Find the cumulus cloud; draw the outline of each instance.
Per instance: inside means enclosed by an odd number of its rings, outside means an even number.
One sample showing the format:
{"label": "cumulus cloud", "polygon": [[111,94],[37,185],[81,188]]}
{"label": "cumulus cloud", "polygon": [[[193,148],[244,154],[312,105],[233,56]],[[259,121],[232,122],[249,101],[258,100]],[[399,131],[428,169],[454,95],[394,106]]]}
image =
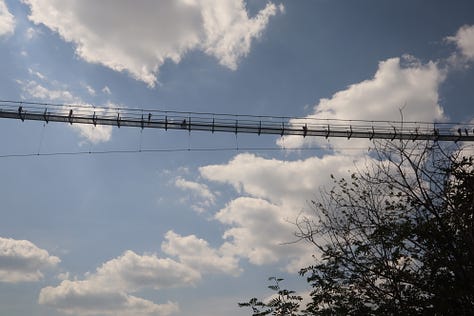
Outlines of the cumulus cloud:
{"label": "cumulus cloud", "polygon": [[[358,120],[373,121],[381,120],[388,121],[398,121],[402,119],[400,111],[402,112],[404,121],[419,122],[428,122],[441,121],[446,118],[442,108],[439,103],[439,97],[438,88],[445,78],[445,72],[439,69],[436,63],[430,62],[423,64],[410,55],[402,58],[391,58],[381,62],[373,78],[351,85],[344,90],[338,92],[328,99],[321,99],[314,107],[313,113],[307,116],[305,120],[327,124],[339,124],[350,125],[350,122],[333,122],[323,120]],[[279,146],[300,147],[311,145],[322,145],[324,141],[319,138],[303,138],[299,136],[288,136],[278,141]],[[368,141],[351,139],[350,143],[352,147],[368,148]],[[330,139],[330,144],[337,146],[348,147],[348,142],[341,139]],[[301,120],[295,119],[292,123],[301,123]]]}
{"label": "cumulus cloud", "polygon": [[50,306],[67,313],[81,315],[121,315],[125,316],[132,315],[167,315],[179,311],[176,303],[171,302],[157,304],[129,294],[148,288],[159,289],[194,285],[201,277],[201,273],[183,264],[167,258],[160,258],[155,255],[139,255],[131,251],[126,251],[119,257],[105,263],[92,274],[86,274],[85,280],[65,280],[55,287],[46,287],[41,290],[38,303]]}
{"label": "cumulus cloud", "polygon": [[222,223],[228,225],[229,227],[222,236],[229,241],[223,245],[223,248],[241,257],[246,258],[253,264],[260,265],[274,263],[284,258],[293,259],[300,258],[304,253],[299,245],[288,245],[287,243],[293,239],[293,234],[295,227],[285,220],[292,212],[294,215],[293,209],[288,211],[284,208],[262,199],[246,197],[240,197],[233,200],[216,214],[215,218]]}
{"label": "cumulus cloud", "polygon": [[209,201],[209,203],[214,203],[215,201],[215,195],[211,192],[207,186],[207,185],[200,183],[187,180],[181,177],[177,177],[179,178],[176,178],[175,183],[176,187],[194,192],[205,199]]}
{"label": "cumulus cloud", "polygon": [[[366,155],[369,141],[350,139],[351,146],[361,147],[361,150],[351,151],[338,148],[325,156],[289,161],[265,158],[250,154],[239,154],[227,163],[204,166],[199,169],[202,179],[216,183],[232,185],[240,196],[231,200],[215,216],[216,220],[227,226],[223,236],[226,240],[222,248],[240,257],[247,258],[250,262],[258,265],[285,261],[289,270],[305,266],[311,262],[310,254],[314,253],[314,249],[308,249],[306,243],[286,244],[293,240],[296,228],[293,224],[298,216],[311,216],[307,201],[318,198],[318,194],[321,188],[329,188],[333,185],[330,178],[331,173],[337,178],[348,176],[349,171],[371,164],[371,158]],[[439,69],[437,64],[431,62],[423,64],[410,55],[402,58],[392,58],[379,63],[379,67],[373,78],[352,85],[334,94],[331,98],[321,99],[307,119],[315,119],[387,120],[392,121],[401,119],[400,110],[405,121],[441,121],[445,119],[443,110],[439,103],[438,87],[445,77],[445,72]],[[312,144],[321,145],[324,140],[298,136],[288,136],[278,142],[281,146],[298,147]],[[331,144],[342,144],[347,146],[346,140],[331,139]]]}
{"label": "cumulus cloud", "polygon": [[217,249],[211,248],[207,241],[196,237],[196,235],[182,236],[172,231],[168,231],[165,236],[166,241],[163,242],[161,247],[164,252],[169,255],[178,257],[180,262],[203,273],[213,273],[220,272],[233,275],[237,275],[241,272],[238,266],[238,259],[232,254],[226,253],[226,249]]}
{"label": "cumulus cloud", "polygon": [[209,190],[208,186],[202,183],[187,180],[181,177],[177,177],[174,182],[174,184],[176,187],[189,192],[193,195],[196,201],[192,201],[188,198],[183,202],[190,203],[192,208],[199,213],[201,213],[211,206],[214,205],[216,198],[215,194]]}
{"label": "cumulus cloud", "polygon": [[126,251],[123,255],[107,262],[97,269],[96,273],[87,278],[103,288],[118,289],[132,291],[136,291],[145,288],[149,288],[158,289],[174,287],[187,286],[194,283],[200,279],[200,274],[195,270],[168,258],[159,258],[155,255],[138,255],[132,251]]}
{"label": "cumulus cloud", "polygon": [[474,25],[465,25],[458,30],[455,36],[447,37],[448,41],[454,42],[457,46],[461,53],[466,59],[471,61],[474,60]]}
{"label": "cumulus cloud", "polygon": [[156,304],[150,301],[121,292],[101,289],[88,282],[72,281],[65,280],[57,288],[47,287],[42,289],[39,296],[39,304],[47,305],[67,314],[78,315],[107,315],[130,316],[138,315],[141,316],[155,316],[169,315],[179,311],[177,304],[172,302],[168,302],[164,304]]}
{"label": "cumulus cloud", "polygon": [[9,238],[4,238],[0,237],[0,282],[16,283],[21,282],[29,282],[38,281],[43,278],[43,274],[41,271],[44,269],[53,268],[61,261],[58,257],[50,255],[46,250],[39,248],[28,240],[17,240]]}
{"label": "cumulus cloud", "polygon": [[308,249],[308,245],[303,243],[289,244],[294,238],[295,227],[294,223],[297,217],[301,215],[309,216],[307,202],[316,198],[321,187],[330,185],[330,173],[339,176],[347,175],[347,170],[353,168],[355,164],[365,161],[363,157],[358,158],[340,155],[329,155],[321,157],[312,157],[302,160],[289,161],[274,159],[268,159],[251,154],[239,154],[226,164],[204,166],[199,169],[201,176],[207,180],[223,184],[229,184],[233,186],[240,196],[228,202],[226,206],[215,214],[215,219],[226,226],[223,236],[227,241],[219,248],[238,257],[246,258],[253,264],[260,265],[281,262],[286,263],[286,269],[293,272],[311,261],[312,251]]}
{"label": "cumulus cloud", "polygon": [[[203,274],[220,273],[239,275],[238,259],[232,254],[226,253],[225,249],[214,249],[204,240],[193,235],[183,236],[170,231],[165,234],[165,240],[161,245],[163,252],[178,259],[160,258],[154,254],[139,255],[132,251],[126,251],[120,256],[106,262],[93,273],[86,273],[84,280],[73,280],[65,279],[56,287],[49,286],[42,289],[38,300],[40,304],[47,305],[65,313],[77,315],[119,315],[123,316],[140,315],[167,315],[179,312],[179,305],[174,302],[158,304],[131,294],[147,289],[161,290],[170,288],[194,286],[201,279]],[[68,278],[67,274],[61,276]]]}
{"label": "cumulus cloud", "polygon": [[[22,98],[27,99],[38,99],[47,102],[56,102],[73,104],[81,106],[81,111],[91,114],[95,111],[104,115],[106,111],[99,109],[94,109],[93,106],[84,102],[79,98],[74,95],[64,87],[59,87],[54,83],[51,84],[47,82],[43,83],[40,83],[35,80],[17,80],[17,83],[22,87]],[[87,124],[73,124],[70,127],[77,131],[81,137],[94,144],[109,141],[112,135],[113,126],[95,126]],[[30,75],[34,76],[46,82],[46,77],[39,72],[29,69]],[[66,107],[62,107],[64,112],[68,112],[70,108]],[[115,106],[109,103],[109,107],[113,107]],[[48,84],[54,86],[54,87],[47,86]]]}
{"label": "cumulus cloud", "polygon": [[211,181],[231,184],[239,193],[270,201],[275,204],[287,206],[293,206],[297,208],[296,213],[304,206],[305,202],[312,198],[320,186],[326,183],[331,173],[341,174],[354,165],[354,157],[337,156],[311,157],[307,159],[290,161],[263,158],[252,154],[245,153],[238,155],[225,164],[203,166],[199,169],[201,176],[206,179]]}
{"label": "cumulus cloud", "polygon": [[251,43],[254,38],[258,38],[268,23],[270,17],[276,15],[278,11],[283,12],[284,8],[282,5],[277,6],[270,2],[253,18],[249,18],[245,8],[244,1],[229,1],[216,0],[212,1],[202,1],[201,11],[205,36],[205,43],[203,47],[205,52],[218,58],[221,64],[233,69],[237,69],[237,62],[239,58],[248,54],[250,50]]}
{"label": "cumulus cloud", "polygon": [[8,9],[8,8],[4,0],[0,0],[0,36],[10,35],[14,33],[15,25],[15,19]]}
{"label": "cumulus cloud", "polygon": [[269,18],[283,11],[283,7],[269,2],[255,17],[249,17],[243,0],[182,0],[142,1],[138,6],[133,2],[122,0],[87,1],[79,0],[70,1],[54,0],[22,0],[31,8],[30,20],[37,24],[42,24],[61,35],[65,40],[76,44],[76,54],[88,62],[98,63],[117,71],[127,71],[135,78],[153,87],[156,83],[159,68],[167,59],[178,63],[188,51],[197,49],[217,58],[219,63],[231,69],[236,69],[239,59],[249,53],[252,41],[259,37],[268,24]]}

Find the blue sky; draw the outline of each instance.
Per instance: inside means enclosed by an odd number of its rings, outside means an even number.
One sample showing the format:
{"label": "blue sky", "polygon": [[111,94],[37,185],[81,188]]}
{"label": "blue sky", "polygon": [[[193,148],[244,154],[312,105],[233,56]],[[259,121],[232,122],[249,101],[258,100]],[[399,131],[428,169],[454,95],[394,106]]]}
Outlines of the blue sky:
{"label": "blue sky", "polygon": [[[311,211],[307,201],[316,198],[320,189],[330,184],[329,174],[342,176],[366,159],[368,141],[265,136],[97,127],[0,119],[0,197],[2,201],[0,227],[0,315],[249,315],[236,304],[254,296],[264,297],[270,294],[265,288],[267,277],[278,276],[303,293],[308,290],[296,271],[311,262],[314,249],[303,243],[291,244],[297,215]],[[473,123],[474,5],[471,1],[353,1],[167,0],[157,1],[1,0],[0,11],[0,99],[7,100],[218,113],[371,120],[397,120],[402,110],[405,121]],[[131,150],[140,149],[192,149],[188,151],[120,154],[50,155],[11,158],[7,155],[88,151]],[[238,150],[245,147],[272,147],[280,151]],[[204,152],[191,150],[202,147],[236,149]],[[320,150],[287,151],[283,148],[309,148]]]}

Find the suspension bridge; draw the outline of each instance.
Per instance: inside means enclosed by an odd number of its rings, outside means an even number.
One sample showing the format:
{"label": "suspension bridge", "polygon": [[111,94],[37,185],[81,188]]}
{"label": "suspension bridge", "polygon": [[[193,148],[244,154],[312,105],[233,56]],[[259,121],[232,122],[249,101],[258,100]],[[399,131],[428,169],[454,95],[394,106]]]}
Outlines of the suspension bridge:
{"label": "suspension bridge", "polygon": [[0,118],[28,121],[58,122],[70,124],[88,124],[96,126],[104,125],[120,127],[149,128],[167,130],[199,131],[233,133],[237,134],[242,133],[262,135],[278,135],[282,136],[295,135],[303,137],[345,138],[349,139],[354,138],[400,140],[420,140],[466,142],[474,141],[474,124],[420,122],[347,120],[286,117],[246,115],[172,111],[98,107],[87,105],[76,105],[41,103],[17,101],[0,101]]}

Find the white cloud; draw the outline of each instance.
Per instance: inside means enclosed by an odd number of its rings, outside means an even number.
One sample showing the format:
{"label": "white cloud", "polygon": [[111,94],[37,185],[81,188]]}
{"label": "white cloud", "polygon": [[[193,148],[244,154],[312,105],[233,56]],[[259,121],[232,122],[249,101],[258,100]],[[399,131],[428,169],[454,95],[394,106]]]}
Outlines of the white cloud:
{"label": "white cloud", "polygon": [[[360,146],[363,150],[356,151],[338,150],[332,154],[321,157],[313,157],[302,160],[288,161],[259,157],[252,154],[239,154],[226,164],[205,166],[200,168],[200,174],[205,180],[231,184],[241,196],[232,200],[215,215],[215,219],[228,226],[224,234],[228,242],[222,246],[239,256],[248,258],[253,264],[263,264],[286,261],[288,270],[302,267],[311,262],[308,255],[315,251],[307,248],[305,244],[284,244],[293,240],[296,228],[292,223],[302,212],[309,209],[307,201],[317,198],[320,188],[332,186],[330,176],[332,172],[336,177],[347,176],[348,171],[371,161],[366,155],[368,142],[351,139],[351,146]],[[441,120],[445,119],[442,108],[438,104],[438,86],[444,79],[444,74],[433,62],[423,65],[413,58],[407,56],[402,60],[406,65],[402,66],[399,58],[390,59],[380,63],[378,71],[373,78],[351,86],[333,95],[331,99],[322,99],[315,107],[314,113],[308,118],[329,119],[378,120],[396,120],[400,118],[399,110],[403,107],[404,121],[426,121]],[[321,144],[322,139],[311,139],[298,136],[290,136],[281,141],[280,145],[295,147],[310,144]],[[338,140],[331,140],[332,144],[343,143]]]}
{"label": "white cloud", "polygon": [[70,278],[70,273],[68,272],[61,272],[63,273],[59,273],[56,277],[57,279],[62,281],[67,280]]}
{"label": "white cloud", "polygon": [[[52,89],[48,88],[34,80],[22,81],[18,80],[17,82],[19,83],[23,91],[22,98],[33,98],[42,100],[57,101],[61,101],[69,103],[73,103],[77,100],[69,91],[61,89]],[[37,76],[36,71],[33,75]]]}
{"label": "white cloud", "polygon": [[201,274],[196,270],[186,265],[167,258],[160,258],[155,255],[138,255],[132,251],[126,251],[120,257],[110,260],[97,269],[95,273],[87,274],[84,280],[65,280],[55,287],[46,287],[41,290],[39,297],[39,303],[53,307],[63,312],[80,315],[166,315],[177,312],[178,308],[176,303],[168,302],[164,304],[157,304],[129,294],[148,288],[159,289],[176,287],[191,286],[201,278]]}
{"label": "white cloud", "polygon": [[40,79],[41,80],[46,80],[46,78],[43,74],[38,71],[36,71],[30,68],[28,68],[28,70],[29,74],[34,76]]}
{"label": "white cloud", "polygon": [[183,236],[177,234],[172,231],[168,231],[165,236],[166,240],[163,242],[161,247],[164,252],[169,255],[178,257],[180,262],[203,273],[213,273],[220,272],[234,275],[238,275],[241,271],[238,266],[238,259],[232,254],[227,254],[224,248],[217,250],[210,247],[207,241],[196,237],[195,235]]}
{"label": "white cloud", "polygon": [[174,182],[174,184],[176,187],[189,192],[193,195],[196,200],[192,202],[190,198],[185,199],[184,203],[190,203],[192,208],[199,213],[201,213],[211,206],[214,205],[216,198],[215,194],[210,191],[207,185],[200,183],[192,181],[187,180],[181,177],[177,177]]}
{"label": "white cloud", "polygon": [[447,39],[452,42],[456,43],[456,44],[464,57],[469,60],[474,60],[474,25],[468,26],[470,25],[465,25],[458,30],[455,36],[449,37]]}
{"label": "white cloud", "polygon": [[96,91],[89,85],[85,84],[83,85],[89,95],[94,96],[96,95]]}
{"label": "white cloud", "polygon": [[[372,121],[381,120],[398,121],[402,119],[400,112],[402,110],[404,121],[431,122],[444,120],[445,116],[439,102],[438,88],[445,78],[445,72],[439,69],[435,63],[431,62],[423,64],[411,56],[405,56],[401,58],[393,58],[380,62],[378,69],[373,78],[350,86],[346,89],[336,93],[329,99],[322,99],[315,105],[313,114],[307,116],[306,119],[317,120],[335,119],[350,120],[359,120]],[[302,147],[306,145],[321,145],[327,141],[320,138],[293,136],[287,136],[278,142],[280,146],[293,147]],[[343,147],[358,147],[367,149],[368,141],[351,139],[350,143],[345,139],[330,139],[330,144]],[[318,121],[325,125],[326,121]],[[329,122],[334,125],[339,122]],[[342,123],[338,124],[351,124],[348,122]],[[297,123],[298,119],[292,122]]]}
{"label": "white cloud", "polygon": [[107,86],[103,86],[105,87],[101,90],[104,94],[111,95],[111,91],[109,87]]}
{"label": "white cloud", "polygon": [[30,20],[37,24],[43,24],[61,35],[66,41],[75,43],[77,55],[89,62],[102,64],[116,71],[127,71],[135,78],[152,86],[156,85],[159,67],[168,59],[177,63],[188,51],[198,49],[216,57],[222,65],[235,69],[239,59],[249,53],[252,40],[260,37],[262,32],[267,26],[269,18],[283,11],[283,7],[269,3],[254,17],[249,17],[243,0],[181,0],[143,1],[138,6],[133,2],[122,0],[85,1],[39,0],[22,0],[31,8]]}
{"label": "white cloud", "polygon": [[244,153],[238,155],[226,164],[204,166],[199,169],[201,176],[208,180],[218,182],[231,184],[240,194],[247,194],[253,197],[270,201],[274,204],[288,206],[296,208],[293,212],[299,212],[306,202],[314,197],[315,193],[329,178],[330,174],[341,174],[353,166],[354,157],[336,156],[313,157],[303,160],[288,161],[275,159],[268,159],[251,154]]}
{"label": "white cloud", "polygon": [[249,18],[243,1],[228,1],[216,0],[208,1],[201,1],[201,12],[203,20],[203,26],[205,33],[205,41],[203,47],[205,52],[218,58],[221,64],[233,69],[237,69],[237,63],[239,58],[248,54],[250,50],[251,43],[254,38],[259,38],[268,23],[270,17],[276,15],[278,11],[282,12],[282,4],[278,7],[272,3],[269,2],[266,7],[259,12],[254,18]]}
{"label": "white cloud", "polygon": [[211,192],[207,186],[207,185],[187,180],[181,177],[179,177],[175,179],[175,186],[184,190],[188,190],[194,192],[200,196],[207,200],[211,203],[215,203],[215,195]]}
{"label": "white cloud", "polygon": [[43,278],[42,270],[55,267],[60,261],[58,257],[49,255],[47,251],[38,247],[29,241],[25,240],[17,240],[9,238],[0,238],[0,282],[7,282],[11,283],[39,281]]}
{"label": "white cloud", "polygon": [[223,273],[237,276],[241,271],[238,266],[238,258],[222,249],[214,249],[204,240],[193,235],[183,236],[170,231],[165,236],[165,241],[161,244],[162,249],[166,254],[176,257],[178,261],[168,258],[160,258],[154,254],[139,255],[129,250],[124,252],[121,256],[106,262],[93,273],[86,273],[83,280],[68,280],[69,274],[65,273],[58,276],[62,281],[57,287],[48,286],[42,289],[38,300],[40,304],[47,305],[65,313],[77,315],[119,315],[123,316],[140,315],[168,315],[179,311],[178,303],[170,302],[159,304],[135,296],[130,294],[147,289],[161,290],[170,288],[195,286],[197,282],[201,280],[203,274]]}
{"label": "white cloud", "polygon": [[[62,87],[55,87],[51,88],[32,80],[25,81],[17,80],[17,82],[21,87],[23,92],[22,97],[24,99],[39,99],[46,102],[58,102],[79,105],[82,107],[82,111],[88,112],[92,115],[93,111],[102,112],[101,114],[105,114],[104,110],[94,109],[92,105],[85,103],[79,98],[75,96],[69,91]],[[81,137],[94,144],[109,141],[112,135],[113,126],[95,126],[88,124],[74,124],[70,126],[77,131]],[[46,79],[41,73],[29,69],[30,74],[44,80]],[[68,106],[61,109],[65,112],[69,111]],[[108,107],[114,107],[111,103]]]}
{"label": "white cloud", "polygon": [[[212,248],[208,242],[193,235],[181,236],[171,231],[166,234],[162,249],[166,254],[177,257],[178,261],[204,273],[221,272],[235,275],[239,273],[238,262],[242,257],[257,265],[283,263],[288,271],[294,272],[312,262],[312,251],[305,243],[287,244],[295,239],[294,233],[296,229],[294,223],[297,217],[303,213],[308,217],[308,201],[315,198],[320,188],[331,183],[330,173],[338,176],[347,175],[347,171],[359,162],[365,161],[363,157],[332,155],[321,157],[312,157],[304,160],[288,161],[273,159],[268,159],[251,154],[244,153],[236,156],[229,163],[201,167],[199,171],[202,178],[214,184],[231,184],[240,196],[230,201],[214,215],[214,219],[226,227],[223,234],[224,242],[219,248]],[[177,178],[177,185],[198,192],[204,192],[205,197],[211,191],[209,187],[200,183]]]}
{"label": "white cloud", "polygon": [[240,197],[229,202],[227,206],[218,212],[215,217],[218,221],[229,226],[229,227],[222,236],[228,240],[222,247],[232,253],[241,257],[247,258],[253,264],[260,265],[274,263],[285,258],[289,260],[299,258],[304,255],[300,244],[285,244],[294,239],[293,234],[295,227],[286,220],[294,213],[294,210],[287,210],[280,206],[271,203],[262,199],[247,197]]}
{"label": "white cloud", "polygon": [[15,19],[13,15],[9,12],[7,5],[6,5],[4,0],[0,0],[0,36],[9,35],[13,34],[14,33],[15,25]]}
{"label": "white cloud", "polygon": [[293,272],[311,262],[313,252],[306,243],[287,244],[295,239],[294,233],[296,229],[294,222],[299,215],[311,216],[308,212],[308,202],[316,198],[320,188],[331,185],[330,173],[336,176],[347,175],[348,169],[353,169],[355,164],[360,163],[365,158],[340,155],[330,155],[322,157],[313,157],[303,160],[288,161],[273,159],[268,159],[251,154],[240,154],[226,164],[205,166],[200,168],[201,176],[207,180],[232,185],[241,196],[230,201],[215,216],[216,220],[227,226],[223,236],[226,240],[220,249],[236,256],[248,259],[251,263],[259,265],[281,262],[286,265],[286,269]]}
{"label": "white cloud", "polygon": [[[371,163],[371,159],[366,155],[369,141],[350,139],[350,146],[363,148],[356,151],[338,149],[327,155],[299,160],[289,161],[263,158],[252,154],[239,154],[227,163],[201,167],[199,171],[202,178],[211,182],[232,185],[240,196],[231,200],[215,216],[216,220],[227,226],[223,236],[227,240],[220,248],[236,256],[244,258],[255,264],[286,263],[287,270],[294,270],[309,264],[314,250],[304,243],[286,244],[295,238],[294,233],[297,228],[293,224],[298,216],[311,216],[308,201],[317,199],[321,188],[329,188],[333,185],[330,174],[338,178],[349,175],[349,171]],[[399,120],[401,109],[404,121],[443,121],[445,117],[439,102],[438,89],[446,74],[434,63],[423,64],[409,55],[402,58],[394,58],[381,62],[373,78],[352,85],[336,93],[329,99],[322,99],[314,106],[314,113],[307,118],[328,119],[377,120]],[[298,147],[311,144],[321,144],[327,140],[297,136],[289,136],[280,141],[280,145],[291,147]],[[331,144],[343,144],[348,147],[347,140],[331,140]]]}
{"label": "white cloud", "polygon": [[103,288],[118,289],[132,291],[136,291],[145,288],[149,288],[158,289],[174,287],[188,286],[193,284],[201,278],[199,272],[183,264],[167,258],[159,258],[155,255],[145,255],[141,256],[136,254],[132,251],[127,251],[121,256],[105,263],[98,269],[96,273],[87,278]]}
{"label": "white cloud", "polygon": [[[352,151],[339,149],[331,154],[320,157],[312,157],[302,160],[287,161],[274,159],[268,159],[251,154],[239,154],[226,164],[204,166],[199,169],[201,175],[205,180],[232,185],[241,196],[232,200],[215,215],[215,219],[228,226],[223,236],[228,240],[222,247],[238,256],[247,258],[253,264],[264,264],[278,262],[287,262],[287,269],[302,267],[311,260],[308,255],[314,252],[303,244],[284,244],[293,240],[296,228],[293,224],[297,217],[309,209],[307,201],[318,198],[319,189],[331,187],[330,173],[338,177],[347,176],[349,170],[353,170],[365,163],[370,163],[370,158],[366,157],[368,141],[351,139],[350,146],[359,146],[364,150]],[[408,121],[429,121],[446,119],[439,103],[438,89],[445,76],[435,63],[422,64],[413,57],[404,55],[403,59],[394,58],[381,62],[377,71],[373,78],[350,86],[346,89],[338,92],[329,99],[321,99],[308,118],[327,119],[377,120],[400,120],[400,109],[403,108],[403,120]],[[290,147],[298,147],[311,144],[321,144],[327,140],[322,139],[297,136],[288,136],[278,143]],[[347,140],[331,140],[332,144],[346,144]]]}
{"label": "white cloud", "polygon": [[71,281],[65,280],[57,288],[49,287],[43,288],[40,293],[38,303],[49,306],[67,314],[78,315],[103,315],[132,316],[136,315],[141,316],[150,316],[154,315],[159,316],[169,315],[179,311],[178,305],[172,302],[168,302],[164,304],[156,304],[148,300],[133,296],[123,292],[98,288],[94,284],[84,281]]}
{"label": "white cloud", "polygon": [[31,40],[35,38],[40,34],[41,34],[40,30],[37,28],[30,27],[26,30],[25,35],[25,36],[27,40]]}
{"label": "white cloud", "polygon": [[[82,124],[75,124],[70,127],[75,129],[79,132],[80,136],[93,144],[96,144],[106,142],[110,140],[112,135],[112,126],[97,126]],[[92,109],[91,112],[92,115]]]}

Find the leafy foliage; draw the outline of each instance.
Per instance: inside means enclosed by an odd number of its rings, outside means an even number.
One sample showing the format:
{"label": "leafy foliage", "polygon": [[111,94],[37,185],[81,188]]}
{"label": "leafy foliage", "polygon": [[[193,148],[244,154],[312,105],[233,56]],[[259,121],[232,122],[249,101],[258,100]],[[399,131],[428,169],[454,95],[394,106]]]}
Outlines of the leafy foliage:
{"label": "leafy foliage", "polygon": [[274,284],[267,287],[276,292],[276,296],[273,297],[268,303],[264,303],[256,298],[252,298],[246,303],[239,303],[239,307],[251,307],[253,311],[253,316],[275,315],[276,316],[297,316],[297,315],[302,297],[298,295],[295,295],[294,291],[283,289],[280,287],[280,283],[283,279],[274,277],[270,277],[269,280],[274,282]]}
{"label": "leafy foliage", "polygon": [[[367,170],[354,172],[349,179],[333,179],[335,187],[322,193],[319,201],[313,201],[314,216],[299,218],[297,222],[297,236],[312,243],[316,247],[317,260],[314,265],[300,269],[300,274],[305,276],[312,289],[310,302],[300,311],[300,302],[286,298],[295,305],[282,314],[282,300],[273,305],[269,303],[265,304],[255,299],[253,307],[254,315],[470,315],[474,310],[474,166],[473,157],[463,157],[461,148],[449,152],[438,144],[401,143],[379,143],[376,147],[373,158],[367,165]],[[276,289],[280,295],[288,292],[279,288],[278,281]]]}

